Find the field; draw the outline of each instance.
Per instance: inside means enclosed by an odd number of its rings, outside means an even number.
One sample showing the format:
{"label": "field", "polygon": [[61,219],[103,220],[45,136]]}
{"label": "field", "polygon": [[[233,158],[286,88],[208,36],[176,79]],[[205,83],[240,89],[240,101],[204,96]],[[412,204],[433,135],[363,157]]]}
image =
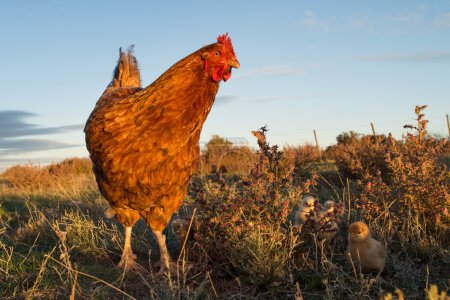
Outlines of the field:
{"label": "field", "polygon": [[[138,258],[139,266],[126,273],[117,268],[123,244],[123,228],[117,221],[106,219],[103,214],[108,205],[99,193],[88,158],[75,158],[45,167],[25,165],[11,167],[0,175],[0,299],[7,299],[312,299],[449,299],[450,279],[450,174],[448,169],[450,160],[450,145],[446,139],[435,139],[427,133],[423,107],[416,107],[417,123],[406,127],[410,132],[399,141],[390,136],[364,136],[351,132],[338,135],[336,144],[327,148],[320,158],[315,147],[307,145],[280,148],[269,144],[271,132],[262,127],[256,134],[259,150],[235,146],[220,137],[214,137],[203,150],[197,173],[193,177],[183,205],[173,217],[187,220],[190,225],[186,239],[179,241],[169,227],[165,230],[172,258],[179,263],[179,271],[170,278],[156,278],[154,264],[159,256],[155,241],[143,222],[139,221],[133,230],[133,248]],[[387,246],[388,259],[383,274],[363,273],[345,258],[348,224],[361,219],[369,224],[374,237]],[[329,217],[340,224],[336,234],[330,241],[321,242],[318,238],[328,225],[318,222],[307,222],[300,230],[293,226],[294,214],[304,195],[312,195],[321,203],[332,198],[340,207]]]}

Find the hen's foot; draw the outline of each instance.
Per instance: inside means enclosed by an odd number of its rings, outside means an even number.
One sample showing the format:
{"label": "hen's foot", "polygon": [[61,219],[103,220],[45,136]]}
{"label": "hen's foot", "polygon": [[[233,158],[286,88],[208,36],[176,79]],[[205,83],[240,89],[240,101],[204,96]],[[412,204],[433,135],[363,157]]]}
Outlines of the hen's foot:
{"label": "hen's foot", "polygon": [[178,266],[177,263],[173,262],[169,262],[168,266],[167,264],[160,261],[154,264],[155,267],[159,267],[160,268],[158,272],[156,274],[157,277],[161,277],[167,275],[173,276],[177,274],[178,270]]}
{"label": "hen's foot", "polygon": [[124,269],[125,271],[129,271],[130,269],[134,267],[136,259],[137,258],[135,254],[132,253],[132,251],[125,251],[122,255],[121,260],[118,265],[118,267]]}

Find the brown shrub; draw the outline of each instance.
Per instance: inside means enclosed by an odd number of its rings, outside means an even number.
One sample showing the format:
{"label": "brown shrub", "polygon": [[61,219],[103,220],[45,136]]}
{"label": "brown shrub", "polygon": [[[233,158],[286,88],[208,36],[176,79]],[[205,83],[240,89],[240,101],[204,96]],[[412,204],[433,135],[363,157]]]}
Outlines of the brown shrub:
{"label": "brown shrub", "polygon": [[229,141],[219,136],[215,135],[211,139],[206,145],[206,149],[202,151],[200,159],[197,173],[202,174],[215,173],[217,172],[231,174],[248,174],[252,165],[256,161],[257,157],[256,153],[247,146],[236,146]]}
{"label": "brown shrub", "polygon": [[294,165],[294,172],[296,176],[301,177],[310,175],[314,167],[314,163],[321,161],[321,158],[317,149],[314,145],[308,144],[293,146],[287,146],[283,147],[283,158],[289,162]]}
{"label": "brown shrub", "polygon": [[95,182],[93,174],[91,161],[87,158],[70,158],[58,163],[53,163],[47,166],[38,166],[31,163],[24,165],[19,165],[8,168],[2,175],[2,178],[7,181],[9,187],[17,191],[21,190],[31,194],[57,194],[62,191],[73,194],[84,194],[96,190]]}
{"label": "brown shrub", "polygon": [[431,243],[435,240],[443,245],[450,242],[450,210],[450,174],[444,164],[439,161],[439,156],[448,145],[448,141],[444,139],[439,141],[427,135],[426,128],[428,121],[424,119],[423,109],[427,106],[416,106],[417,125],[405,125],[405,128],[413,129],[416,133],[408,133],[401,141],[397,141],[390,135],[385,139],[364,137],[357,143],[351,144],[345,152],[336,160],[340,173],[356,180],[360,192],[356,196],[356,206],[360,211],[363,217],[370,222],[387,224],[387,235],[391,238],[401,231],[403,236],[407,237],[406,243],[415,242],[419,239]]}
{"label": "brown shrub", "polygon": [[228,185],[220,175],[215,182],[209,179],[197,184],[194,188],[195,194],[200,210],[200,216],[196,233],[196,242],[207,254],[211,267],[228,276],[238,277],[245,283],[263,288],[277,280],[288,282],[292,266],[292,252],[295,246],[297,237],[289,229],[287,218],[294,204],[300,197],[301,193],[309,191],[310,187],[315,184],[314,178],[301,183],[295,181],[293,174],[294,165],[289,160],[283,160],[283,153],[279,151],[277,146],[269,146],[265,139],[266,130],[265,126],[253,134],[258,137],[259,151],[259,160],[253,165],[249,174],[242,177],[242,181]]}

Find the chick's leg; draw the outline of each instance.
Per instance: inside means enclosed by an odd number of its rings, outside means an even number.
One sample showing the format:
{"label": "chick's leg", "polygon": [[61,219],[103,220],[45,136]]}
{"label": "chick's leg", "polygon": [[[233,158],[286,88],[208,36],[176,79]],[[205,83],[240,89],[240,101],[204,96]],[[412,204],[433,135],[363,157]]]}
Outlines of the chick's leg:
{"label": "chick's leg", "polygon": [[126,226],[125,229],[125,241],[123,251],[121,258],[121,260],[118,265],[119,267],[125,269],[123,270],[128,270],[132,268],[134,264],[136,259],[136,255],[132,253],[131,240],[132,230],[132,226]]}
{"label": "chick's leg", "polygon": [[160,269],[157,275],[160,276],[167,274],[176,274],[177,271],[176,264],[172,262],[170,255],[167,248],[165,235],[160,231],[154,230],[152,230],[153,233],[158,244],[160,251]]}

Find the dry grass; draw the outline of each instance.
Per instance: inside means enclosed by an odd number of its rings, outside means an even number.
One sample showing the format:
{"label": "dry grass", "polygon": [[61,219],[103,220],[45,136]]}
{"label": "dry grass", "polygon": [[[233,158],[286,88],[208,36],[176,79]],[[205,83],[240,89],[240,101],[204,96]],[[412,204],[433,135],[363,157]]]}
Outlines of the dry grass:
{"label": "dry grass", "polygon": [[[192,233],[182,247],[173,234],[167,230],[170,253],[179,261],[179,272],[171,278],[157,279],[152,265],[158,259],[157,246],[145,224],[138,222],[133,231],[133,246],[140,266],[126,274],[117,268],[124,237],[122,225],[102,217],[108,203],[99,195],[88,159],[72,159],[48,167],[18,166],[9,169],[0,176],[0,299],[217,299],[448,299],[450,259],[448,218],[450,177],[443,158],[448,152],[448,141],[433,141],[426,133],[422,114],[419,109],[416,132],[399,141],[384,137],[341,136],[341,142],[330,152],[337,163],[319,161],[311,146],[279,148],[267,144],[265,127],[258,132],[260,150],[247,155],[248,149],[241,151],[225,143],[224,149],[212,148],[202,159],[208,167],[193,178],[186,200],[179,212],[179,217],[190,219],[194,210],[196,216],[192,224]],[[385,275],[359,273],[358,268],[349,264],[345,257],[347,227],[350,222],[363,219],[368,222],[375,237],[387,245],[388,258]],[[312,194],[322,202],[331,198],[339,204],[345,214],[332,216],[340,221],[339,230],[331,242],[323,243],[317,239],[321,223],[309,225],[300,230],[292,226],[293,214],[304,194]],[[236,162],[241,156],[246,157],[244,162]]]}

